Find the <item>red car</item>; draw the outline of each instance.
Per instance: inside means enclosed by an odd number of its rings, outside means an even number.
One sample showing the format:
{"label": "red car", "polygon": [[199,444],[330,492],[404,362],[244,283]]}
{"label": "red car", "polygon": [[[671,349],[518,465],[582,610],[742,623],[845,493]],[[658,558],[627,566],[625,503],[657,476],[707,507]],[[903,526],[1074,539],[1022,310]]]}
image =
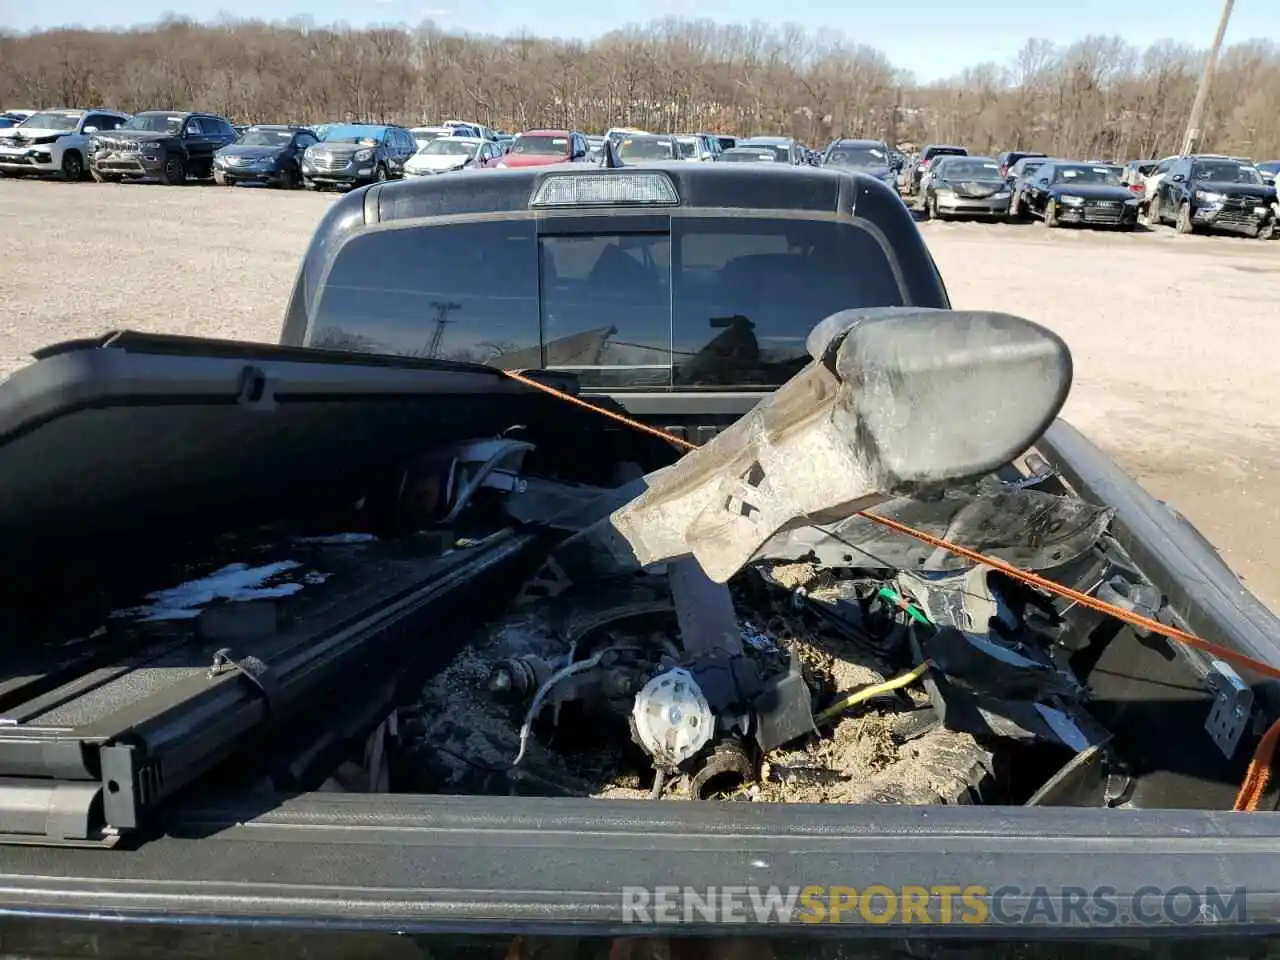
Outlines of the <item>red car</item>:
{"label": "red car", "polygon": [[576,131],[560,130],[532,130],[517,135],[507,153],[485,165],[501,168],[525,167],[574,162],[587,162],[590,152],[588,143],[584,135]]}

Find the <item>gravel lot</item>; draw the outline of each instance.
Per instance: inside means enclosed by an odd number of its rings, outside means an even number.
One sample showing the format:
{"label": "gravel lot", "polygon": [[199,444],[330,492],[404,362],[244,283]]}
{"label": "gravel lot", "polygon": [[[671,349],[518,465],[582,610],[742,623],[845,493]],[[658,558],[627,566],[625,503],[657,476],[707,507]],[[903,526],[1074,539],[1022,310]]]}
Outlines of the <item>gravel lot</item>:
{"label": "gravel lot", "polygon": [[[1156,495],[1174,504],[1202,529],[1260,597],[1280,609],[1280,496],[1273,484],[1280,475],[1280,351],[1271,349],[1280,315],[1280,243],[1222,237],[1181,237],[1166,229],[1132,235],[983,223],[929,223],[921,225],[957,307],[983,307],[1013,312],[1044,323],[1064,336],[1076,357],[1076,381],[1066,414]],[[3,180],[0,187],[0,363],[5,371],[25,362],[29,350],[50,342],[121,327],[265,341],[274,339],[302,251],[332,195],[194,186],[61,184]]]}

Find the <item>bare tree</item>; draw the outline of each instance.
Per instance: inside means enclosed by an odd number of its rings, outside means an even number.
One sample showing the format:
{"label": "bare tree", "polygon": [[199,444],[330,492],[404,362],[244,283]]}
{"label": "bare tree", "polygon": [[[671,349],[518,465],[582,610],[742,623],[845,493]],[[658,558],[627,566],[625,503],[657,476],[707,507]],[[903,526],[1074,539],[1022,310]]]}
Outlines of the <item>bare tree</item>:
{"label": "bare tree", "polygon": [[[871,47],[789,26],[718,25],[706,20],[663,20],[616,30],[589,43],[519,36],[502,37],[447,33],[428,20],[414,26],[320,27],[304,17],[281,23],[225,19],[205,26],[174,17],[152,27],[109,31],[62,29],[20,35],[0,32],[0,103],[28,106],[115,106],[126,110],[199,108],[214,110],[245,122],[363,119],[416,125],[458,116],[512,129],[570,126],[598,131],[617,124],[664,131],[714,130],[734,134],[792,134],[816,146],[835,136],[873,136],[895,142],[956,141],[982,151],[1021,148],[1085,157],[1157,156],[1175,150],[1194,92],[1201,51],[1167,42],[1140,51],[1113,37],[1088,37],[1065,48],[1032,38],[1008,64],[977,63],[950,81],[920,85]],[[1205,148],[1263,158],[1280,157],[1280,45],[1251,40],[1225,50],[1204,120]]]}

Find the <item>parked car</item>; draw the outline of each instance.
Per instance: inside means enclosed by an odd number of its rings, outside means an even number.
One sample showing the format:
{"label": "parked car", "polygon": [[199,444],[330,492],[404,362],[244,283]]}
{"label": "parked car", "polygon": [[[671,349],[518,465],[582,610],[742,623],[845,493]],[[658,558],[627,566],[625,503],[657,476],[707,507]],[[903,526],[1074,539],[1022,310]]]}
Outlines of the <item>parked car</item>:
{"label": "parked car", "polygon": [[1046,158],[1044,153],[1032,151],[1006,151],[999,154],[996,159],[1000,169],[1001,177],[1006,176],[1011,168],[1020,160],[1024,158]]}
{"label": "parked car", "polygon": [[39,111],[0,135],[0,176],[55,173],[69,181],[78,181],[87,176],[90,140],[93,134],[113,131],[129,119],[129,114],[96,108],[89,110],[64,109]]}
{"label": "parked car", "polygon": [[678,142],[674,136],[666,135],[645,134],[624,137],[617,145],[616,150],[618,158],[624,165],[630,164],[681,159]]}
{"label": "parked car", "polygon": [[968,154],[968,150],[964,147],[951,145],[930,145],[923,147],[917,161],[911,168],[905,185],[907,194],[919,195],[924,187],[923,181],[936,158],[943,156],[963,156]]}
{"label": "parked car", "polygon": [[779,162],[775,151],[766,147],[754,147],[738,146],[726,150],[721,153],[719,162],[775,163]]}
{"label": "parked car", "polygon": [[423,145],[406,163],[404,169],[405,176],[426,176],[486,166],[501,156],[501,149],[496,142],[477,137],[461,136],[450,136],[435,139]]}
{"label": "parked car", "polygon": [[302,169],[304,186],[312,190],[330,187],[350,187],[402,177],[406,163],[419,149],[408,129],[392,125],[340,124],[329,128],[321,142],[309,148],[303,155]]}
{"label": "parked car", "polygon": [[[412,128],[409,131],[419,148],[430,141],[443,137],[453,136],[455,132],[453,128],[442,126],[425,126]],[[467,136],[472,135],[464,132],[460,135]]]}
{"label": "parked car", "polygon": [[1172,221],[1178,233],[1191,233],[1200,228],[1224,229],[1262,238],[1270,236],[1275,217],[1276,188],[1265,184],[1259,172],[1251,162],[1237,158],[1197,155],[1177,158],[1170,166],[1158,189],[1149,199],[1148,218],[1152,225]]}
{"label": "parked car", "polygon": [[924,190],[924,212],[927,219],[943,219],[955,215],[1005,217],[1009,211],[1011,192],[997,160],[985,157],[951,155],[937,158]]}
{"label": "parked car", "polygon": [[222,148],[215,154],[213,176],[217,185],[233,185],[237,183],[257,183],[283,188],[296,188],[302,185],[301,161],[305,151],[320,141],[313,130],[300,126],[263,124],[247,127],[235,143]]}
{"label": "parked car", "polygon": [[797,165],[805,162],[804,148],[794,139],[785,137],[765,136],[758,136],[739,140],[736,146],[771,150],[775,155],[775,161]]}
{"label": "parked car", "polygon": [[1149,210],[1149,202],[1158,190],[1160,184],[1175,161],[1179,159],[1177,155],[1163,158],[1157,162],[1155,166],[1144,178],[1143,185],[1142,206],[1144,210]]}
{"label": "parked car", "polygon": [[716,138],[709,134],[695,134],[691,135],[682,135],[677,138],[680,147],[682,159],[692,162],[713,162],[719,159],[719,155],[722,151]]}
{"label": "parked car", "polygon": [[227,119],[213,114],[173,111],[145,111],[130,118],[112,132],[92,135],[90,142],[90,172],[96,182],[116,181],[129,177],[155,177],[161,184],[176,185],[184,183],[188,177],[207,179],[213,176],[213,159],[216,152],[236,140],[235,130]]}
{"label": "parked car", "polygon": [[1046,226],[1051,228],[1070,223],[1093,226],[1109,225],[1131,230],[1136,226],[1140,203],[1121,181],[1119,167],[1058,160],[1046,162],[1032,177],[1027,178],[1021,197],[1022,209],[1043,220]]}
{"label": "parked car", "polygon": [[821,157],[821,166],[858,171],[874,176],[896,191],[896,172],[893,166],[890,149],[883,141],[864,139],[840,139],[832,142]]}
{"label": "parked car", "polygon": [[1037,157],[1025,157],[1012,164],[1007,173],[1005,179],[1011,192],[1010,209],[1010,219],[1020,220],[1027,214],[1023,207],[1022,197],[1025,191],[1028,180],[1043,166],[1049,162],[1049,158]]}
{"label": "parked car", "polygon": [[468,136],[491,140],[496,136],[492,129],[484,125],[472,121],[458,120],[446,120],[440,125],[453,131],[455,135]]}
{"label": "parked car", "polygon": [[605,135],[605,139],[610,140],[616,148],[623,139],[631,136],[644,135],[648,135],[648,132],[640,129],[623,127],[615,127],[608,130]]}
{"label": "parked car", "polygon": [[586,137],[577,131],[563,130],[532,130],[517,135],[506,153],[498,158],[493,165],[502,168],[513,168],[539,166],[570,162],[591,162],[591,151]]}

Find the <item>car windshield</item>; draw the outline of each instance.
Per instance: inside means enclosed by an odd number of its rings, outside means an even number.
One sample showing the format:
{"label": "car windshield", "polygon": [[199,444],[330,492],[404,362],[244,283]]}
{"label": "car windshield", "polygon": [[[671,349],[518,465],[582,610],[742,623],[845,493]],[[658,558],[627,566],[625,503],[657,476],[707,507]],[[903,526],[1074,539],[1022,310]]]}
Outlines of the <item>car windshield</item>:
{"label": "car windshield", "polygon": [[477,148],[477,143],[467,139],[450,137],[442,137],[425,143],[418,151],[419,156],[468,156],[474,154]]}
{"label": "car windshield", "polygon": [[329,143],[359,144],[367,146],[377,145],[381,140],[385,132],[385,128],[376,126],[343,124],[332,127],[325,132],[324,142]]}
{"label": "car windshield", "polygon": [[1192,164],[1192,179],[1224,183],[1236,183],[1254,185],[1262,185],[1261,176],[1253,166],[1231,161],[1199,161]]}
{"label": "car windshield", "polygon": [[83,116],[83,112],[73,111],[50,111],[33,114],[19,126],[32,129],[67,130],[73,130]]}
{"label": "car windshield", "polygon": [[1073,165],[1069,166],[1059,166],[1054,169],[1053,176],[1053,183],[1080,184],[1115,186],[1122,186],[1120,168],[1110,166]]}
{"label": "car windshield", "polygon": [[244,132],[237,141],[238,145],[255,146],[281,147],[289,145],[294,135],[293,131],[285,129],[252,128]]}
{"label": "car windshield", "polygon": [[654,160],[673,159],[673,141],[669,138],[645,137],[630,137],[622,140],[618,147],[618,154],[625,160]]}
{"label": "car windshield", "polygon": [[746,143],[740,143],[739,146],[745,146],[757,151],[768,151],[774,155],[775,160],[786,162],[790,160],[790,151],[788,146],[784,144],[777,144],[755,143],[748,142]]}
{"label": "car windshield", "polygon": [[954,158],[949,157],[938,164],[937,173],[938,177],[984,180],[990,180],[1001,179],[999,165],[993,160]]}
{"label": "car windshield", "polygon": [[185,119],[184,115],[153,113],[146,113],[133,116],[120,127],[121,130],[177,134],[181,132]]}
{"label": "car windshield", "polygon": [[509,151],[512,154],[539,156],[565,156],[568,152],[568,137],[555,135],[521,135],[516,138]]}
{"label": "car windshield", "polygon": [[888,158],[886,153],[881,147],[861,146],[840,146],[833,149],[828,156],[826,161],[828,165],[853,168],[884,167],[888,165]]}

